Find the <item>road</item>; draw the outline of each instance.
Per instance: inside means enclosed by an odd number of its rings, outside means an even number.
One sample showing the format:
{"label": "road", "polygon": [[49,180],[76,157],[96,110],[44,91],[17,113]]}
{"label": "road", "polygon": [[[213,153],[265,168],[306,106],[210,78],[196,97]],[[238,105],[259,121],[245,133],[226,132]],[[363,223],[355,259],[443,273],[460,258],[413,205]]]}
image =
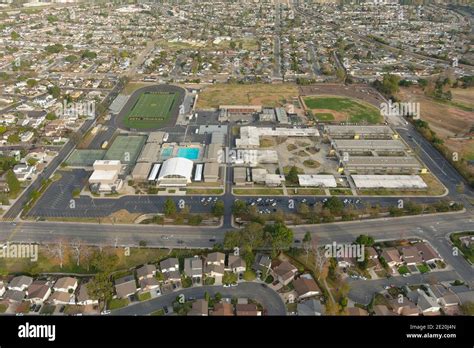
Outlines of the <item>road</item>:
{"label": "road", "polygon": [[[118,225],[91,223],[43,222],[19,222],[15,224],[8,222],[0,222],[0,240],[46,243],[59,241],[59,239],[70,240],[78,239],[87,244],[98,245],[136,246],[141,241],[145,241],[148,246],[167,248],[212,248],[215,243],[222,243],[227,227],[191,226],[129,225]],[[474,230],[474,214],[470,212],[395,218],[380,219],[302,226],[292,226],[296,239],[302,239],[306,231],[310,232],[314,238],[322,245],[330,243],[350,243],[361,234],[367,234],[378,240],[394,239],[410,237],[417,237],[430,241],[446,260],[466,280],[474,280],[474,272],[461,256],[454,256],[446,236],[452,232]]]}
{"label": "road", "polygon": [[438,282],[459,280],[459,276],[453,271],[439,271],[437,272],[430,272],[426,274],[417,274],[406,277],[398,277],[386,278],[375,280],[349,280],[350,290],[349,297],[352,301],[363,304],[368,304],[372,298],[372,294],[378,293],[384,290],[385,287],[393,285],[396,287],[402,287],[406,285],[412,285],[430,283],[431,280],[435,280]]}
{"label": "road", "polygon": [[189,288],[163,295],[147,301],[137,303],[121,309],[115,310],[110,314],[115,315],[148,315],[155,311],[163,308],[163,306],[171,306],[178,295],[183,294],[186,298],[193,297],[196,299],[203,298],[206,292],[213,296],[218,292],[225,298],[231,297],[242,298],[249,298],[261,303],[267,312],[266,315],[277,316],[286,315],[286,307],[279,295],[275,291],[263,286],[259,283],[244,282],[235,287],[224,288],[223,286],[202,286]]}

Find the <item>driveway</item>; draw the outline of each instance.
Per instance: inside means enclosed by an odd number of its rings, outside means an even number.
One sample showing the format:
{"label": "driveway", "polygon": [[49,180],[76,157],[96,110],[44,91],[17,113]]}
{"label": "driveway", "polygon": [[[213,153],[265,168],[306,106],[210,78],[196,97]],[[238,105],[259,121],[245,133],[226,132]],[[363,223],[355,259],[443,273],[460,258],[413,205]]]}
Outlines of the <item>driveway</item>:
{"label": "driveway", "polygon": [[213,297],[218,291],[223,297],[250,298],[262,304],[268,315],[277,316],[282,316],[286,315],[286,309],[285,305],[278,294],[267,287],[263,287],[260,283],[245,282],[247,283],[240,283],[237,287],[209,286],[194,287],[185,289],[168,294],[143,302],[135,304],[116,310],[112,311],[111,315],[148,315],[160,309],[164,306],[170,306],[177,296],[183,294],[186,298],[193,297],[197,299],[203,298],[206,291]]}

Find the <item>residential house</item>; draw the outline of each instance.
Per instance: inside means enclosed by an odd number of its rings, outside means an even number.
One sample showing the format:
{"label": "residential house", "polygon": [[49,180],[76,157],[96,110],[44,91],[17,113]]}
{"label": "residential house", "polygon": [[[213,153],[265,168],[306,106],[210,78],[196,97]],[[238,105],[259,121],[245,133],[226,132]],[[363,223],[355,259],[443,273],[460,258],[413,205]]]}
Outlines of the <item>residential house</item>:
{"label": "residential house", "polygon": [[245,304],[236,304],[236,315],[239,316],[260,316],[262,315],[261,311],[259,311],[256,304],[252,303],[249,303]]}
{"label": "residential house", "polygon": [[0,281],[0,297],[2,297],[6,290],[6,288],[3,282],[4,281]]}
{"label": "residential house", "polygon": [[35,304],[41,304],[46,301],[51,294],[51,289],[49,285],[48,285],[46,281],[35,281],[28,287],[27,294],[28,294],[26,299]]}
{"label": "residential house", "polygon": [[385,249],[384,249],[381,255],[381,257],[385,260],[389,267],[394,267],[399,265],[403,263],[400,257],[399,251],[395,248],[387,248]]}
{"label": "residential house", "polygon": [[179,262],[177,258],[169,258],[160,262],[160,267],[162,272],[165,273],[175,271],[179,271]]}
{"label": "residential house", "polygon": [[194,301],[191,309],[188,313],[189,316],[208,316],[209,309],[208,308],[208,303],[209,302],[204,299],[199,299],[195,301]]}
{"label": "residential house", "polygon": [[129,275],[118,279],[115,282],[115,288],[117,295],[117,297],[122,298],[127,298],[137,292],[137,288],[135,278],[133,275]]}
{"label": "residential house", "polygon": [[9,290],[23,291],[27,289],[33,282],[33,278],[26,276],[19,276],[15,277],[9,282],[8,287]]}
{"label": "residential house", "polygon": [[93,300],[89,294],[88,287],[90,283],[89,281],[88,283],[84,283],[79,287],[79,291],[78,294],[76,298],[76,304],[81,305],[87,306],[88,305],[94,305],[98,304],[98,300],[94,299]]}
{"label": "residential house", "polygon": [[228,269],[235,273],[241,273],[245,272],[246,268],[246,263],[244,259],[240,256],[235,255],[231,254],[228,258]]}
{"label": "residential house", "polygon": [[321,292],[318,286],[312,277],[308,274],[306,274],[302,275],[293,281],[293,285],[298,295],[298,299],[302,299],[317,295],[319,295]]}
{"label": "residential house", "polygon": [[337,262],[338,267],[343,268],[348,268],[354,266],[355,262],[355,258],[345,257],[338,257],[337,260],[338,264]]}
{"label": "residential house", "polygon": [[142,292],[145,292],[156,289],[159,289],[159,284],[158,280],[154,277],[150,277],[152,278],[143,278],[140,280],[139,281],[140,287]]}
{"label": "residential house", "polygon": [[420,308],[416,306],[416,304],[411,301],[407,298],[403,297],[401,302],[398,297],[389,301],[389,302],[392,308],[392,309],[396,314],[406,316],[418,316],[421,312]]}
{"label": "residential house", "polygon": [[208,254],[206,260],[205,258],[205,263],[206,267],[205,272],[206,276],[211,277],[218,277],[218,278],[223,276],[225,271],[225,254],[224,254],[220,252],[215,252]]}
{"label": "residential house", "polygon": [[424,242],[421,242],[414,245],[421,254],[423,261],[427,263],[433,263],[436,261],[442,261],[442,259],[440,256],[428,243]]}
{"label": "residential house", "polygon": [[233,307],[231,303],[218,303],[214,305],[214,308],[212,312],[211,313],[212,316],[233,316],[234,314]]}
{"label": "residential house", "polygon": [[470,290],[470,291],[461,292],[456,294],[459,299],[459,303],[462,305],[463,305],[469,302],[472,303],[474,303],[474,290]]}
{"label": "residential house", "polygon": [[324,311],[324,307],[319,300],[313,299],[307,299],[307,300],[297,303],[297,312],[299,316],[319,316],[324,315],[325,309]]}
{"label": "residential house", "polygon": [[154,277],[156,274],[156,266],[151,264],[147,264],[137,269],[137,277],[139,281],[146,278],[154,278]]}
{"label": "residential house", "polygon": [[177,269],[176,271],[172,271],[164,273],[165,281],[165,282],[170,283],[176,283],[181,281],[181,275],[179,271]]}
{"label": "residential house", "polygon": [[365,248],[365,250],[366,254],[367,252],[368,258],[369,260],[373,260],[378,258],[378,254],[374,247],[369,247]]}
{"label": "residential house", "polygon": [[60,291],[74,293],[78,285],[78,280],[72,277],[63,277],[58,279],[53,287],[54,291],[56,292]]}
{"label": "residential house", "polygon": [[22,302],[24,299],[26,295],[27,294],[23,291],[9,289],[4,293],[3,298],[9,302]]}
{"label": "residential house", "polygon": [[220,252],[214,252],[209,254],[208,254],[206,258],[206,264],[209,265],[224,265],[225,261],[225,254]]}
{"label": "residential house", "polygon": [[347,315],[352,316],[368,316],[369,314],[367,311],[359,307],[348,307],[347,310]]}
{"label": "residential house", "polygon": [[187,277],[194,278],[201,278],[202,276],[203,270],[203,266],[202,265],[203,263],[200,257],[196,256],[195,256],[191,258],[185,258],[184,263],[184,272]]}
{"label": "residential house", "polygon": [[415,246],[408,246],[410,247],[405,247],[401,248],[401,252],[403,261],[408,265],[415,265],[423,262],[423,260],[418,250]]}
{"label": "residential house", "polygon": [[439,314],[440,306],[437,301],[433,297],[429,296],[423,291],[419,289],[418,288],[419,295],[417,303],[417,305],[421,310],[424,315],[432,314],[437,313],[435,314]]}
{"label": "residential house", "polygon": [[378,304],[380,305],[376,305],[373,307],[374,315],[381,316],[392,316],[397,315],[389,309],[386,305],[382,305]]}
{"label": "residential house", "polygon": [[62,305],[70,304],[74,304],[74,295],[67,292],[61,291],[56,291],[58,292],[54,292],[48,299],[48,303],[49,302],[55,305],[64,304]]}
{"label": "residential house", "polygon": [[254,270],[257,271],[264,273],[262,274],[267,274],[270,272],[271,268],[271,259],[268,255],[262,254],[257,254],[255,260],[255,262],[253,266]]}
{"label": "residential house", "polygon": [[284,261],[275,267],[273,269],[274,278],[276,278],[281,284],[285,285],[289,284],[294,278],[297,272],[297,268],[293,265],[287,261]]}

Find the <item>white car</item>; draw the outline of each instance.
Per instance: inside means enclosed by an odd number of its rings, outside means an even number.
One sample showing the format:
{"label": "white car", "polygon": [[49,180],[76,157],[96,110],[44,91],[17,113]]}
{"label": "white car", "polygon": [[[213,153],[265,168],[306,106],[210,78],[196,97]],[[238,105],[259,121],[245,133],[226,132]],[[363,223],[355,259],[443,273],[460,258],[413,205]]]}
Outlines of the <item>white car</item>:
{"label": "white car", "polygon": [[238,283],[234,283],[230,285],[233,287],[237,287],[238,285]]}

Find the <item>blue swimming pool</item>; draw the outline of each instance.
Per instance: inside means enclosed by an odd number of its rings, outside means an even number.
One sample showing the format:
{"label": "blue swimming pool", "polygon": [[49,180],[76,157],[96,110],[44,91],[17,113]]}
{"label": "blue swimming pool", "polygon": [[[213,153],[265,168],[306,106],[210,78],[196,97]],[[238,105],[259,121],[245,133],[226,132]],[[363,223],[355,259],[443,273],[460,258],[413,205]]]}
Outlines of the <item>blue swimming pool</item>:
{"label": "blue swimming pool", "polygon": [[171,156],[173,151],[173,147],[166,147],[162,149],[161,154],[162,158],[166,158],[165,159],[170,157]]}
{"label": "blue swimming pool", "polygon": [[186,148],[182,147],[184,148],[179,148],[177,152],[177,157],[183,157],[191,160],[195,160],[199,158],[200,149],[194,147]]}

